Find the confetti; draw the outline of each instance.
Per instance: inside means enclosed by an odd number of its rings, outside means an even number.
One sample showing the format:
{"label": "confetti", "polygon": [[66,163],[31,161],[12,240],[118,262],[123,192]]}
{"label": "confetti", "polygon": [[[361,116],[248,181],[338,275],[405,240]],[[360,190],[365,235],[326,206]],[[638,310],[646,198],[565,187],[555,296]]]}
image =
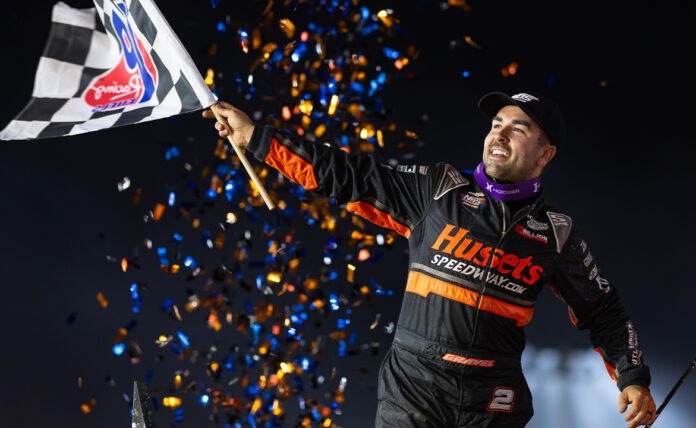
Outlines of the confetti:
{"label": "confetti", "polygon": [[109,304],[107,300],[104,295],[100,292],[99,292],[96,297],[98,302],[102,308],[106,308],[108,305]]}
{"label": "confetti", "polygon": [[[379,351],[378,336],[393,332],[393,323],[379,325],[383,316],[374,310],[395,292],[380,285],[385,276],[358,283],[370,266],[391,250],[396,236],[350,214],[332,200],[317,198],[265,165],[254,166],[280,209],[269,217],[257,190],[240,169],[241,163],[227,140],[211,139],[209,153],[190,154],[185,141],[168,143],[164,150],[167,171],[159,188],[134,191],[133,203],[155,208],[143,216],[146,237],[139,238],[136,256],[113,259],[129,277],[130,304],[122,316],[134,313],[148,327],[139,331],[130,323],[116,331],[110,352],[115,363],[133,365],[151,361],[156,366],[147,368],[146,382],[153,382],[152,390],[167,391],[157,397],[162,406],[173,409],[174,420],[183,421],[185,407],[194,405],[210,414],[211,420],[228,419],[230,426],[339,426],[348,378],[343,366],[330,367],[328,354],[341,360],[376,357]],[[323,144],[333,145],[350,154],[367,152],[379,156],[389,149],[405,160],[420,143],[418,122],[405,129],[388,119],[388,107],[382,97],[387,85],[409,74],[418,57],[418,48],[404,44],[395,9],[370,10],[365,2],[279,2],[265,1],[265,10],[251,19],[217,16],[209,23],[215,37],[201,49],[210,54],[232,51],[245,61],[237,70],[223,74],[212,61],[206,65],[204,77],[210,88],[262,104],[264,110],[251,114],[257,123],[268,122]],[[151,294],[139,275],[149,276],[156,270],[153,289],[167,290],[159,305],[149,307],[143,299]],[[248,339],[231,344],[210,346],[230,334],[242,334]],[[168,366],[160,362],[176,360],[176,371],[152,375]],[[365,267],[360,277],[354,276],[358,262]],[[160,321],[177,323],[175,329],[160,326]],[[287,12],[293,4],[302,20]],[[126,191],[125,178],[119,182],[118,191]],[[316,389],[321,391],[314,400],[308,391]],[[378,365],[376,358],[361,365]]]}

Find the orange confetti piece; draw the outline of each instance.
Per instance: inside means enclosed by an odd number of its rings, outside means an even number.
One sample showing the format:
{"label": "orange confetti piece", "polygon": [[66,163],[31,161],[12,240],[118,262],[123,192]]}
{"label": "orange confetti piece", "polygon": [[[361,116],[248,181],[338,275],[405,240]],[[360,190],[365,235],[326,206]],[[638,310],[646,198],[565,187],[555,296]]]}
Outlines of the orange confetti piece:
{"label": "orange confetti piece", "polygon": [[283,106],[282,109],[282,116],[285,120],[289,120],[292,116],[292,114],[290,108],[287,106]]}
{"label": "orange confetti piece", "polygon": [[81,411],[85,414],[89,414],[96,405],[96,399],[92,399],[88,402],[90,403],[85,403],[80,406]]}
{"label": "orange confetti piece", "polygon": [[471,11],[471,8],[469,4],[468,6],[467,0],[448,0],[448,4],[455,7],[458,7],[464,11],[467,12]]}
{"label": "orange confetti piece", "polygon": [[169,396],[170,397],[163,397],[163,404],[165,407],[176,408],[180,406],[182,401],[181,398]]}
{"label": "orange confetti piece", "polygon": [[125,272],[127,271],[128,263],[127,259],[125,258],[124,257],[121,261],[121,267],[123,272]]}
{"label": "orange confetti piece", "polygon": [[104,295],[100,292],[97,295],[97,299],[102,308],[106,308],[108,306],[108,302]]}
{"label": "orange confetti piece", "polygon": [[268,274],[266,279],[270,282],[276,283],[280,283],[282,274],[280,273],[282,272],[272,272]]}
{"label": "orange confetti piece", "polygon": [[254,402],[250,413],[254,414],[255,413],[259,410],[262,404],[262,403],[261,399],[257,398]]}
{"label": "orange confetti piece", "polygon": [[133,199],[132,201],[134,205],[139,205],[142,194],[142,188],[137,188],[135,192],[134,193]]}
{"label": "orange confetti piece", "polygon": [[116,344],[122,342],[123,340],[126,336],[128,332],[125,328],[119,328],[116,333],[114,337],[113,343]]}
{"label": "orange confetti piece", "polygon": [[354,282],[354,278],[355,266],[351,264],[348,264],[347,267],[347,280],[349,283],[353,283]]}
{"label": "orange confetti piece", "polygon": [[208,68],[206,74],[206,76],[204,80],[206,84],[207,85],[212,89],[214,86],[214,72],[212,68]]}
{"label": "orange confetti piece", "polygon": [[279,21],[280,27],[281,29],[284,33],[287,38],[292,38],[294,35],[296,29],[294,23],[288,19],[284,18]]}
{"label": "orange confetti piece", "polygon": [[328,111],[328,114],[331,115],[335,114],[337,107],[339,99],[338,95],[334,94],[331,99],[330,104]]}
{"label": "orange confetti piece", "polygon": [[160,220],[165,209],[165,205],[161,203],[158,203],[155,208],[153,212],[152,218],[156,222]]}
{"label": "orange confetti piece", "polygon": [[370,254],[369,250],[365,249],[361,249],[358,255],[358,260],[360,261],[364,261],[370,258]]}

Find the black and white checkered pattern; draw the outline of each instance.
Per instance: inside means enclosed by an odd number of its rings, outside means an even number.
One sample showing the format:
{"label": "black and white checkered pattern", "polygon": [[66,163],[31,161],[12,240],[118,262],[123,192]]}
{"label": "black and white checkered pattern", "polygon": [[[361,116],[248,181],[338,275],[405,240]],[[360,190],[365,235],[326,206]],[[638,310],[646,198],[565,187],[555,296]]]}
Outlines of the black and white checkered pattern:
{"label": "black and white checkered pattern", "polygon": [[[26,107],[0,133],[0,140],[32,139],[71,135],[167,117],[207,107],[216,101],[187,52],[152,0],[94,0],[96,8],[74,9],[61,2],[53,6],[52,26],[48,42],[38,65],[32,97]],[[128,22],[150,55],[157,70],[156,93],[149,102],[132,104],[122,108],[95,112],[83,99],[90,84],[114,68],[121,58],[121,49],[110,18],[116,3],[124,3],[128,10]]]}

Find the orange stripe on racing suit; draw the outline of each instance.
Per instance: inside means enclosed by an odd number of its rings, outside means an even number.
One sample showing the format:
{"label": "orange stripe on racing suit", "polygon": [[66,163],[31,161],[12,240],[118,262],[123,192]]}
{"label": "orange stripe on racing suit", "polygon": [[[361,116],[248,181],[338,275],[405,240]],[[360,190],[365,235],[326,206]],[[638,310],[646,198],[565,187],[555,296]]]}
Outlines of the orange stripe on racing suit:
{"label": "orange stripe on racing suit", "polygon": [[409,239],[411,232],[409,228],[395,221],[390,214],[379,210],[375,207],[365,202],[359,201],[357,202],[349,202],[346,207],[347,211],[360,216],[377,225],[394,230],[401,235]]}
{"label": "orange stripe on racing suit", "polygon": [[274,138],[271,145],[268,153],[264,160],[268,165],[276,169],[291,180],[299,184],[307,190],[317,189],[318,185],[314,174],[314,170],[311,164],[304,160],[282,145]]}
{"label": "orange stripe on racing suit", "polygon": [[604,356],[599,348],[596,347],[592,349],[600,355],[608,373],[615,382],[617,382],[617,380],[614,373],[615,373],[615,367],[614,367],[608,363],[604,357]]}
{"label": "orange stripe on racing suit", "polygon": [[[579,321],[575,315],[574,314],[569,304],[568,306],[568,310],[569,318],[573,325],[577,327],[577,325]],[[556,297],[560,300],[567,304],[560,294],[558,292],[553,284],[548,284],[548,285],[553,291]]]}
{"label": "orange stripe on racing suit", "polygon": [[[474,307],[477,303],[478,293],[434,278],[420,272],[410,271],[409,273],[406,291],[414,293],[426,298],[431,293]],[[528,308],[516,306],[488,296],[484,295],[481,301],[480,309],[505,317],[515,319],[518,327],[526,325],[532,319],[533,313],[533,306]]]}

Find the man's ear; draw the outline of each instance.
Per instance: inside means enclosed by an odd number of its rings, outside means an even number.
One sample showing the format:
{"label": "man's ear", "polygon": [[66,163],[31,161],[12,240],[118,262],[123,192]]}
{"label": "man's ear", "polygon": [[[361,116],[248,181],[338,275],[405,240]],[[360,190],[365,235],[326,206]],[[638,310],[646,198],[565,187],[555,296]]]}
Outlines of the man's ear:
{"label": "man's ear", "polygon": [[551,144],[547,144],[542,150],[541,154],[537,162],[538,166],[544,167],[552,160],[555,155],[557,150],[556,146]]}

